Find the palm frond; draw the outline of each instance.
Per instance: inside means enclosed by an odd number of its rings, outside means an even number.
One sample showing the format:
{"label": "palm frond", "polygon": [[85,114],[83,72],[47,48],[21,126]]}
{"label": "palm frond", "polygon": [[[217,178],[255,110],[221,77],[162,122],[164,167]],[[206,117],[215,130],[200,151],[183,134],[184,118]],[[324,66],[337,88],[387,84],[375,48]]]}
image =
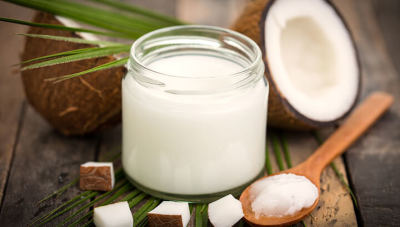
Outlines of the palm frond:
{"label": "palm frond", "polygon": [[[128,202],[129,203],[129,207],[131,208],[135,206],[140,202],[147,196],[144,192],[141,193]],[[87,227],[92,225],[93,223],[93,218],[83,225],[83,227]],[[86,218],[93,214],[93,211],[92,211],[85,215]],[[71,225],[77,224],[80,222],[75,222],[72,224]],[[105,205],[107,204],[103,204],[101,205]]]}
{"label": "palm frond", "polygon": [[[38,23],[31,22],[8,18],[0,18],[0,21],[39,27],[77,32],[84,32],[113,37],[136,39],[146,33],[156,29],[173,25],[186,24],[177,19],[134,6],[115,1],[105,0],[90,0],[99,4],[89,5],[81,2],[68,0],[4,0],[18,5],[65,17],[80,22],[84,23],[106,30],[102,31],[58,25]],[[94,50],[89,48],[87,49],[76,50],[44,56],[22,62],[21,64],[29,63],[41,60],[48,60],[48,61],[38,63],[27,66],[21,70],[24,70],[42,67],[90,58],[114,54],[119,51],[118,48],[106,51],[107,50]],[[103,46],[122,45],[119,43],[104,41],[96,41],[70,37],[56,36],[36,34],[20,34],[28,37],[50,39],[60,41],[79,43]],[[50,80],[58,82],[88,73],[122,65],[126,63],[128,59],[121,59],[110,63],[80,72],[56,78]],[[129,14],[123,14],[119,12],[113,12],[108,9],[104,9],[104,5],[122,11],[129,12]],[[121,50],[121,52],[127,52],[129,48]],[[58,58],[49,60],[51,58]]]}
{"label": "palm frond", "polygon": [[90,50],[98,49],[98,47],[93,47],[95,48],[84,48],[72,50],[70,51],[60,52],[53,54],[43,56],[27,60],[21,62],[15,65],[23,65],[25,64],[34,62],[47,59],[64,56],[75,55],[73,54],[83,53],[87,51],[92,51]]}
{"label": "palm frond", "polygon": [[[75,185],[79,182],[79,177],[76,177],[71,181],[57,190],[53,192],[46,196],[38,202],[38,204],[42,203],[55,196],[58,196],[62,194],[69,188]],[[122,176],[123,172],[122,168],[120,168],[115,171],[115,178],[118,179]],[[107,159],[105,160],[113,162],[120,157],[121,153],[119,151],[118,155],[114,155],[109,159]]]}
{"label": "palm frond", "polygon": [[266,159],[265,164],[266,162],[265,166],[267,174],[270,175],[272,174],[272,167],[270,157],[268,143],[268,138],[266,138],[265,153],[265,157]]}
{"label": "palm frond", "polygon": [[73,78],[79,76],[97,71],[108,69],[124,65],[128,62],[128,57],[124,58],[109,62],[105,64],[97,66],[93,68],[76,73],[62,76],[60,77],[50,78],[46,80],[48,81],[52,81],[57,83],[65,80]]}
{"label": "palm frond", "polygon": [[207,222],[208,220],[203,217],[207,216],[207,204],[196,204],[196,210],[195,217],[196,215],[195,226],[198,227],[207,226]]}
{"label": "palm frond", "polygon": [[129,207],[132,208],[144,199],[147,195],[148,194],[146,194],[142,192],[143,193],[141,193],[133,199],[130,201],[129,202]]}
{"label": "palm frond", "polygon": [[46,35],[38,34],[29,34],[21,33],[16,35],[20,35],[28,37],[37,38],[48,39],[52,40],[68,42],[86,44],[97,45],[106,46],[110,46],[121,45],[121,43],[112,42],[108,41],[94,40],[88,40],[80,38],[69,37],[61,36]]}
{"label": "palm frond", "polygon": [[132,13],[141,15],[149,18],[150,19],[156,20],[161,23],[162,23],[169,25],[180,25],[187,24],[181,21],[180,21],[175,18],[171,17],[148,10],[147,10],[143,8],[128,4],[119,1],[105,0],[89,0],[91,1],[104,4],[105,5],[112,7],[119,10],[126,11]]}
{"label": "palm frond", "polygon": [[280,171],[283,171],[285,169],[284,166],[279,146],[279,142],[278,137],[275,132],[270,132],[272,141],[273,149],[278,166]]}
{"label": "palm frond", "polygon": [[161,201],[158,199],[154,198],[150,198],[139,210],[135,212],[133,216],[134,222],[138,226],[140,226],[147,218],[147,213],[149,212],[157,206]]}
{"label": "palm frond", "polygon": [[279,137],[281,144],[285,159],[287,167],[290,168],[292,167],[292,163],[291,158],[289,151],[287,140],[284,134],[282,133],[284,132],[279,132]]}
{"label": "palm frond", "polygon": [[[34,223],[40,222],[40,226],[41,225],[45,224],[57,217],[71,210],[80,205],[89,199],[93,198],[94,197],[99,193],[97,192],[90,191],[86,191],[81,193],[73,198],[57,207],[46,214],[38,218],[34,219],[30,226],[33,225],[37,225]],[[115,177],[116,183],[120,182],[121,178],[123,180],[124,178],[123,171],[120,167],[119,169],[115,171]],[[115,191],[115,187],[112,191],[113,192]]]}
{"label": "palm frond", "polygon": [[118,45],[120,46],[116,46],[97,48],[93,48],[92,50],[88,50],[83,52],[61,57],[54,59],[48,60],[23,67],[22,70],[25,70],[38,68],[42,67],[51,66],[58,64],[68,63],[82,60],[102,57],[120,53],[129,51],[129,45]]}
{"label": "palm frond", "polygon": [[75,202],[83,197],[88,195],[90,192],[91,191],[87,191],[80,194],[65,202],[59,206],[53,209],[49,212],[42,216],[39,216],[32,221],[30,225],[30,226],[35,224],[36,223],[40,221],[42,221],[49,217],[53,215],[58,211],[62,209]]}
{"label": "palm frond", "polygon": [[104,193],[95,199],[88,203],[83,206],[76,211],[74,213],[67,217],[60,223],[56,226],[64,226],[64,225],[72,220],[80,214],[81,212],[97,203],[111,194],[115,192],[114,196],[113,194],[112,196],[112,200],[119,197],[120,196],[134,187],[124,179],[121,183],[112,190]]}
{"label": "palm frond", "polygon": [[48,195],[44,198],[42,199],[38,202],[39,204],[53,197],[54,196],[55,196],[59,195],[63,193],[70,187],[77,184],[79,181],[79,177],[76,178],[69,183],[65,185],[59,189]]}
{"label": "palm frond", "polygon": [[56,213],[48,217],[41,221],[39,225],[38,226],[44,225],[45,224],[57,217],[58,217],[63,214],[67,212],[84,203],[90,199],[93,198],[99,194],[99,192],[97,192],[91,191],[89,194],[83,197],[79,200],[75,202],[71,205]]}
{"label": "palm frond", "polygon": [[69,31],[76,32],[80,32],[89,33],[106,36],[110,37],[129,38],[125,35],[120,33],[99,31],[95,30],[82,28],[72,27],[60,25],[51,24],[37,23],[26,21],[9,18],[6,18],[0,17],[0,21],[17,24],[24,25],[28,25],[28,26],[45,28],[52,29]]}
{"label": "palm frond", "polygon": [[[108,205],[109,204],[124,193],[126,191],[124,190],[119,190],[121,191],[117,192],[99,205],[100,206]],[[93,210],[91,210],[77,220],[70,224],[68,225],[71,226],[76,226],[84,220],[85,220],[90,217],[93,213]],[[141,192],[137,189],[135,189],[132,191],[121,200],[122,201],[128,201],[132,199],[138,194]],[[77,214],[79,214],[78,212]]]}
{"label": "palm frond", "polygon": [[132,16],[127,16],[123,14],[115,12],[111,12],[103,9],[75,2],[63,0],[57,0],[53,1],[45,0],[6,0],[6,1],[23,6],[57,15],[63,16],[68,18],[104,29],[124,34],[131,38],[135,39],[148,32],[165,26],[151,20],[146,20],[145,18]]}

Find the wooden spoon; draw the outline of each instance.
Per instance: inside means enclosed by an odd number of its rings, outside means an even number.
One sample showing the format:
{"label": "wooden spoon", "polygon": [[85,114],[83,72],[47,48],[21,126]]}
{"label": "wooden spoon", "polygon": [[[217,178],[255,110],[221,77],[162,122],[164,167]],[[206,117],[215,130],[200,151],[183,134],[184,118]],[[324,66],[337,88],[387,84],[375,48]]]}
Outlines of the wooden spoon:
{"label": "wooden spoon", "polygon": [[[315,184],[319,191],[319,196],[311,207],[305,208],[291,216],[275,217],[261,215],[257,218],[252,210],[251,205],[252,202],[249,198],[249,192],[252,185],[246,188],[241,195],[240,200],[242,204],[245,219],[252,225],[257,226],[284,226],[296,223],[303,219],[307,215],[311,213],[318,203],[320,194],[320,177],[322,170],[338,156],[341,154],[373,124],[390,106],[393,102],[393,97],[387,93],[377,92],[371,95],[359,106],[355,110],[345,122],[304,162],[290,169],[274,174],[275,175],[283,173],[291,173],[307,177],[311,182]],[[259,181],[269,176],[267,176],[257,180]]]}

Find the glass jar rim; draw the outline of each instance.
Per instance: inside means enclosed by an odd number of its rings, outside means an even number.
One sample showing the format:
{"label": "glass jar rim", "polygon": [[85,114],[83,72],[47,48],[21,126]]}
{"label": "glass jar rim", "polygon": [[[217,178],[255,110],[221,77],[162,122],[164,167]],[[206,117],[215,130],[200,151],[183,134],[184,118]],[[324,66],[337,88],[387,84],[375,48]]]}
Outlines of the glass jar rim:
{"label": "glass jar rim", "polygon": [[[153,74],[160,75],[168,77],[180,78],[185,79],[207,79],[229,77],[242,75],[248,73],[256,68],[261,63],[262,53],[257,44],[253,40],[246,36],[238,32],[228,29],[220,27],[207,25],[180,25],[176,26],[172,26],[155,30],[145,34],[135,41],[132,46],[130,52],[130,59],[128,62],[128,69],[131,64],[131,59],[133,59],[135,63],[135,67],[138,67],[145,72],[149,72]],[[194,29],[224,33],[228,34],[237,40],[242,40],[239,42],[246,42],[251,48],[254,52],[255,57],[250,64],[244,67],[240,71],[227,75],[222,75],[192,76],[188,77],[184,75],[174,75],[157,71],[148,67],[140,60],[136,54],[136,51],[141,44],[150,38],[155,37],[161,34],[176,31],[180,31],[189,30]]]}

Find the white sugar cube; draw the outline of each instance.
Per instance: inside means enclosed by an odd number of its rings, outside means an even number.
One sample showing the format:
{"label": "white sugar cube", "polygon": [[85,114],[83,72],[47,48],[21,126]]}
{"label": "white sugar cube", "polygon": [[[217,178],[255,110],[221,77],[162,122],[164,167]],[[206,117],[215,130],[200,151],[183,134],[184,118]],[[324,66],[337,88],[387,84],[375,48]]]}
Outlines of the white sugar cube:
{"label": "white sugar cube", "polygon": [[98,207],[94,208],[94,218],[93,216],[94,224],[98,227],[132,227],[133,225],[133,219],[132,214],[127,201],[123,201],[125,202],[120,202],[108,205]]}
{"label": "white sugar cube", "polygon": [[[188,223],[190,218],[190,214],[189,207],[187,202],[178,202],[168,201],[164,201],[154,209],[148,213],[149,221],[149,226],[162,226],[166,224],[169,224],[173,222],[178,226],[186,226]],[[181,223],[177,223],[177,221],[181,221]],[[160,222],[165,222],[164,224]]]}
{"label": "white sugar cube", "polygon": [[226,196],[209,204],[208,209],[208,214],[210,222],[216,227],[225,227],[232,226],[236,223],[244,216],[241,203],[240,201],[236,199],[230,194]]}

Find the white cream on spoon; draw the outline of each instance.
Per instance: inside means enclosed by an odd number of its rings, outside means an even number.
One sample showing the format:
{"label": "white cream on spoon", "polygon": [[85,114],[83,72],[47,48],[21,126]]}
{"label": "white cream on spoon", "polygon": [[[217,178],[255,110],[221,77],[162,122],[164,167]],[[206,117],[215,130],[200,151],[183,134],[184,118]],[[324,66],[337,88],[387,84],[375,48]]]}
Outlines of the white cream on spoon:
{"label": "white cream on spoon", "polygon": [[268,216],[280,217],[294,214],[304,208],[307,208],[313,205],[318,196],[318,188],[309,180],[305,177],[289,173],[290,174],[280,174],[269,177],[266,178],[253,184],[250,190],[250,196],[252,201],[251,206],[257,218],[261,215]]}

